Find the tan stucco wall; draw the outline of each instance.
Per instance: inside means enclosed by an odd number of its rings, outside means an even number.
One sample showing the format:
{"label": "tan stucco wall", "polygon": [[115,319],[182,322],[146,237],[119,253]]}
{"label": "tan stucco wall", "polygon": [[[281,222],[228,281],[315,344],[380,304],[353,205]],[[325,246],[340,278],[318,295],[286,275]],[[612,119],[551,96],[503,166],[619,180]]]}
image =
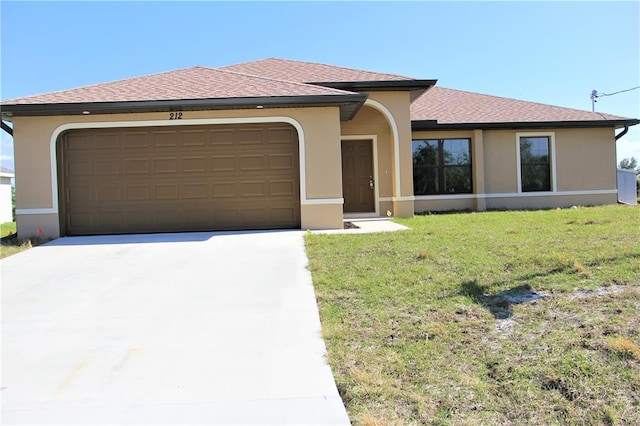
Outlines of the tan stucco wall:
{"label": "tan stucco wall", "polygon": [[342,204],[325,204],[321,205],[301,205],[301,214],[302,220],[301,225],[301,229],[309,229],[313,230],[318,229],[339,229],[343,228],[343,208]]}
{"label": "tan stucco wall", "polygon": [[[493,197],[457,200],[450,199],[434,200],[426,200],[416,197],[416,212],[427,210],[451,210],[464,209],[503,208],[546,208],[585,205],[611,204],[617,202],[616,194],[562,194],[563,191],[610,191],[616,189],[616,161],[614,128],[588,128],[586,129],[528,129],[506,130],[444,131],[413,131],[413,139],[444,138],[470,138],[472,143],[472,157],[475,194],[505,194],[505,197]],[[557,192],[542,196],[518,193],[517,175],[518,171],[517,156],[517,133],[545,134],[553,133],[555,141],[555,163]]]}
{"label": "tan stucco wall", "polygon": [[[373,92],[369,94],[369,98],[382,104],[387,108],[394,118],[397,126],[399,139],[401,188],[401,193],[396,193],[394,188],[394,196],[413,196],[413,166],[411,140],[410,101],[410,96],[409,92]],[[391,158],[395,163],[395,154]],[[392,153],[394,152],[392,146]]]}
{"label": "tan stucco wall", "polygon": [[[182,121],[175,120],[170,124],[181,125],[187,120],[222,118],[269,117],[290,117],[302,125],[305,141],[305,156],[306,194],[308,200],[327,199],[339,200],[342,196],[339,107],[323,107],[318,108],[243,110],[221,111],[184,111]],[[16,209],[52,209],[51,153],[51,139],[54,132],[61,125],[73,123],[128,121],[166,121],[169,117],[169,113],[158,113],[120,114],[39,117],[13,117],[14,135],[16,182]],[[307,205],[301,211],[302,228],[340,227],[342,218],[342,205],[333,201],[333,207],[328,209],[322,204]],[[31,236],[35,234],[35,226],[40,226],[44,234],[51,237],[59,236],[58,214],[45,213],[41,214],[17,214],[18,230],[21,236]],[[326,214],[336,216],[328,218]]]}
{"label": "tan stucco wall", "polygon": [[498,193],[514,193],[518,192],[517,183],[516,144],[516,131],[512,130],[487,130],[483,132],[484,138],[484,147],[485,185],[484,192],[489,194]]}
{"label": "tan stucco wall", "polygon": [[423,200],[417,199],[415,202],[415,212],[420,213],[432,211],[469,210],[476,210],[476,206],[475,199],[470,198],[468,199],[453,199],[431,200]]}
{"label": "tan stucco wall", "polygon": [[487,209],[540,209],[577,206],[588,206],[610,204],[617,204],[617,194],[591,194],[589,195],[565,195],[525,197],[492,198],[486,199]]}
{"label": "tan stucco wall", "polygon": [[613,189],[617,187],[616,174],[616,158],[615,135],[614,130],[610,128],[600,128],[596,129],[576,129],[556,130],[557,186],[558,191],[573,191],[607,189]]}
{"label": "tan stucco wall", "polygon": [[[395,217],[409,217],[413,215],[413,202],[410,198],[413,194],[413,177],[411,139],[410,108],[410,97],[409,92],[368,92],[369,100],[383,105],[390,115],[397,130],[398,141],[394,141],[393,125],[389,122],[383,112],[379,110],[377,105],[370,104],[363,106],[352,120],[341,124],[341,131],[343,136],[376,134],[378,146],[377,152],[378,158],[378,188],[379,192],[378,209],[382,216],[386,215],[387,210],[391,211]],[[396,143],[398,144],[399,151],[400,191],[396,182]],[[393,200],[389,207],[389,198],[410,197],[403,200]]]}
{"label": "tan stucco wall", "polygon": [[391,133],[390,128],[384,116],[376,110],[367,106],[363,106],[351,121],[341,123],[341,136],[352,136],[375,135],[377,140],[377,160],[378,180],[376,183],[378,187],[380,197],[392,197],[393,173],[392,154]]}

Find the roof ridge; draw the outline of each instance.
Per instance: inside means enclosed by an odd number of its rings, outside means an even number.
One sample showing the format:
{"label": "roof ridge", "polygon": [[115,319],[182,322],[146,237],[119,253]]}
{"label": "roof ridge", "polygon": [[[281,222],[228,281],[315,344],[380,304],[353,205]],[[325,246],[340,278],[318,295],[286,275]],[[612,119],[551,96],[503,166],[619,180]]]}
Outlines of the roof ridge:
{"label": "roof ridge", "polygon": [[276,79],[268,77],[258,75],[227,70],[219,68],[211,68],[211,70],[216,71],[237,75],[240,75],[253,78],[264,80],[271,82],[285,83],[305,87],[309,87],[326,89],[330,89],[346,94],[353,94],[356,92],[352,92],[340,89],[330,88],[313,84],[300,82],[296,82],[287,80]]}
{"label": "roof ridge", "polygon": [[[479,95],[494,98],[521,102],[529,104],[534,104],[546,107],[561,108],[559,109],[570,110],[585,113],[589,113],[596,114],[600,115],[603,119],[608,119],[604,116],[607,115],[617,117],[616,115],[580,109],[569,107],[565,107],[556,105],[533,101],[529,101],[521,99],[515,98],[511,98],[503,96],[492,95],[484,93],[467,91],[467,90],[454,89],[440,86],[434,86],[433,89],[443,89],[456,92],[467,93],[473,95]],[[425,94],[429,92],[427,91]]]}
{"label": "roof ridge", "polygon": [[47,95],[57,94],[74,90],[85,89],[116,83],[132,80],[140,79],[145,78],[152,77],[164,74],[168,74],[176,72],[184,71],[196,68],[203,68],[212,70],[215,69],[203,66],[197,65],[195,66],[168,71],[157,72],[140,76],[130,77],[118,79],[100,83],[96,83],[79,86],[66,89],[56,90],[51,92],[47,92],[24,96],[5,100],[1,101],[4,103],[15,100],[20,99],[27,99],[29,98]]}
{"label": "roof ridge", "polygon": [[[412,80],[416,80],[416,78],[411,77],[387,72],[366,70],[335,65],[318,62],[314,62],[301,60],[280,58],[274,57],[270,57],[257,60],[238,63],[221,67],[222,68],[232,67],[244,65],[253,64],[270,60],[273,60],[285,62],[292,62],[317,66],[322,66],[355,72],[373,74],[383,74],[403,79]],[[314,83],[312,82],[306,82],[309,83]]]}
{"label": "roof ridge", "polygon": [[384,74],[407,79],[415,80],[415,78],[410,77],[393,73],[375,71],[365,70],[347,67],[342,66],[338,65],[333,65],[316,62],[297,60],[292,60],[277,58],[272,58],[275,59],[287,61],[297,62],[315,65],[322,65],[351,71],[364,72],[372,74]]}

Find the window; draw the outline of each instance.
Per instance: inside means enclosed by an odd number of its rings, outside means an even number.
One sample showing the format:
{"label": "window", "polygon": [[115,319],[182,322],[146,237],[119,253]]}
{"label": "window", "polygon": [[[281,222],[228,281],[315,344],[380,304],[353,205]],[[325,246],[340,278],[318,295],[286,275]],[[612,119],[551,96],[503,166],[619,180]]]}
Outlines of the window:
{"label": "window", "polygon": [[525,137],[521,136],[519,140],[521,187],[521,192],[544,191],[551,191],[551,160],[550,156],[551,148],[550,136],[529,136]]}
{"label": "window", "polygon": [[429,139],[425,140],[413,140],[413,163],[414,185],[414,195],[458,194],[460,193],[472,193],[472,183],[470,139]]}

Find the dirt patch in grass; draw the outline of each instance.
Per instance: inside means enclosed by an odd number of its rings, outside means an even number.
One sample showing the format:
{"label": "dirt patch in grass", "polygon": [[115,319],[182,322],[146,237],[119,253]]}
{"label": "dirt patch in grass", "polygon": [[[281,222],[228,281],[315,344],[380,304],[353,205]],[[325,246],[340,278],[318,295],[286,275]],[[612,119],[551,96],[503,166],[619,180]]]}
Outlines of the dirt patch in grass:
{"label": "dirt patch in grass", "polygon": [[640,424],[640,242],[637,237],[637,209],[611,206],[530,212],[498,212],[424,216],[399,221],[413,230],[394,234],[306,235],[306,243],[331,367],[352,421],[356,424],[506,424],[510,425],[585,424]]}

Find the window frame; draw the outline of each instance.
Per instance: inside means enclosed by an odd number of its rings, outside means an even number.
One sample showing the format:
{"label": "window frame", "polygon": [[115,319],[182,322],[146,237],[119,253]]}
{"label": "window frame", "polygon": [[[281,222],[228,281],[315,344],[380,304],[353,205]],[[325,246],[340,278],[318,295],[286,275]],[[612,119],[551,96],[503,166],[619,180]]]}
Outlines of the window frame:
{"label": "window frame", "polygon": [[[437,154],[438,163],[436,165],[420,166],[420,167],[428,169],[430,168],[435,170],[439,178],[437,182],[439,184],[441,175],[442,177],[445,173],[447,168],[469,168],[469,191],[447,192],[440,192],[440,190],[434,193],[420,194],[415,193],[415,165],[412,160],[412,165],[414,192],[414,196],[419,197],[433,197],[459,195],[470,194],[474,194],[473,157],[472,137],[451,137],[447,138],[429,137],[426,138],[412,138],[412,158],[413,160],[414,148],[414,142],[421,142],[434,141],[438,143]],[[469,161],[468,165],[447,165],[444,161],[444,151],[439,149],[441,145],[444,150],[444,142],[453,140],[459,141],[462,140],[467,141],[468,145],[468,149]]]}
{"label": "window frame", "polygon": [[[516,132],[515,145],[516,143],[516,157],[517,179],[517,193],[527,194],[544,193],[553,193],[557,192],[556,163],[555,132]],[[522,137],[526,138],[545,137],[549,138],[549,147],[550,189],[542,191],[524,191],[522,187],[522,165],[520,147]]]}

